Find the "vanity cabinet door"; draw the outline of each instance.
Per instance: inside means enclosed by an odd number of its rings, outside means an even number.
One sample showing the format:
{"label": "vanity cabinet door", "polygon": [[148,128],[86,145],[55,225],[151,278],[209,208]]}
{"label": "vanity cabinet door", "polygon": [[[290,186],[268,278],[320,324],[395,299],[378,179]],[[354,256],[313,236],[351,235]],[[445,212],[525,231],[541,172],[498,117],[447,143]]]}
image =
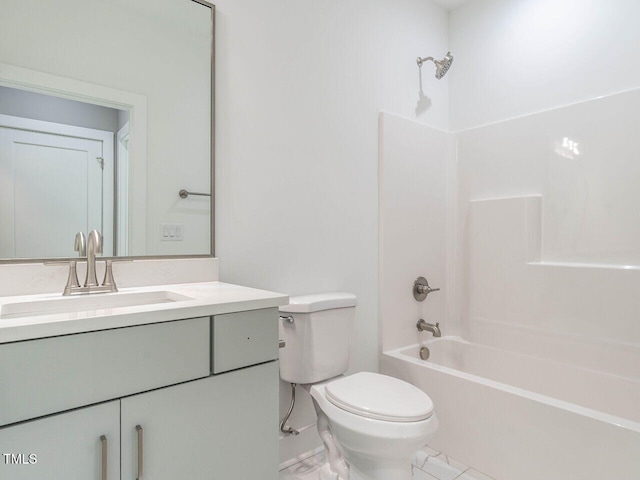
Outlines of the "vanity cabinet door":
{"label": "vanity cabinet door", "polygon": [[54,479],[75,480],[118,480],[120,476],[120,400],[110,402],[0,428],[0,479],[23,480],[50,480]]}
{"label": "vanity cabinet door", "polygon": [[[271,362],[122,399],[122,480],[136,480],[140,466],[143,479],[164,480],[247,479],[274,480],[278,479],[278,362]],[[142,465],[138,464],[140,451],[142,455]]]}

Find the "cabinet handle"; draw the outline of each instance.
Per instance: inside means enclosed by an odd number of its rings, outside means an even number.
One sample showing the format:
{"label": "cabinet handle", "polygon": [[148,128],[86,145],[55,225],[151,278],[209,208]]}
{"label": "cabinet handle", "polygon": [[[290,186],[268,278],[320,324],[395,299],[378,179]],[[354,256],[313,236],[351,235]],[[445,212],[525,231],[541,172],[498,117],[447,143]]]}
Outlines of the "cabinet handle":
{"label": "cabinet handle", "polygon": [[137,480],[143,480],[143,429],[140,425],[136,425],[137,436],[138,456],[138,465]]}
{"label": "cabinet handle", "polygon": [[107,453],[108,443],[105,435],[101,435],[100,438],[101,444],[102,466],[102,470],[101,468],[102,475],[101,479],[103,480],[107,480],[107,458],[108,460]]}

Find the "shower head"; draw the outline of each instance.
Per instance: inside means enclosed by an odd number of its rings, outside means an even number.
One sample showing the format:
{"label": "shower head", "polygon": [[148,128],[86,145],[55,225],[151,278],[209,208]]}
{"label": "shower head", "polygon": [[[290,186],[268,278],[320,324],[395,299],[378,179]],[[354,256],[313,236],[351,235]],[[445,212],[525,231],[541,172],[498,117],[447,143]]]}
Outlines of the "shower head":
{"label": "shower head", "polygon": [[435,78],[440,79],[445,75],[449,69],[453,61],[453,57],[449,51],[442,60],[436,60],[432,57],[420,58],[420,56],[417,60],[417,64],[420,68],[424,62],[429,61],[433,61],[436,67],[436,71]]}

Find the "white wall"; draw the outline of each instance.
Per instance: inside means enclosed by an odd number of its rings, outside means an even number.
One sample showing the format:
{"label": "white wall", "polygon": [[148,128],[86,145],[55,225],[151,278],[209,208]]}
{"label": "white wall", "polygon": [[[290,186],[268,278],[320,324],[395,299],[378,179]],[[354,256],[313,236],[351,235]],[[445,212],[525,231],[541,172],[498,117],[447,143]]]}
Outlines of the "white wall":
{"label": "white wall", "polygon": [[455,131],[626,90],[640,85],[640,33],[638,22],[640,15],[640,2],[632,0],[475,0],[451,12],[449,25],[451,50],[456,59],[451,71],[451,129]]}
{"label": "white wall", "polygon": [[[447,16],[445,11],[425,0],[365,1],[221,0],[216,2],[216,89],[216,254],[221,260],[221,280],[293,294],[341,290],[357,294],[358,302],[351,370],[378,370],[378,210],[377,117],[382,109],[444,130],[448,124],[448,80],[437,81],[431,72],[423,78],[422,90],[431,100],[431,107],[416,114],[420,88],[416,56],[443,55],[447,50]],[[318,444],[316,439],[305,440],[302,435],[282,443],[281,457],[284,461]],[[307,403],[294,426],[314,420],[311,404]],[[290,394],[285,384],[281,388],[282,411]]]}

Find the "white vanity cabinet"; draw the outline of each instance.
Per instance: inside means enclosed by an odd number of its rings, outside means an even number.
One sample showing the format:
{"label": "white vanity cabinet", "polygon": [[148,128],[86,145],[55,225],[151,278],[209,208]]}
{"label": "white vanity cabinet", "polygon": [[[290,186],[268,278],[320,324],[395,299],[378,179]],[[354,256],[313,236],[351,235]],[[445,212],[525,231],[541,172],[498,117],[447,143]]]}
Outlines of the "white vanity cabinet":
{"label": "white vanity cabinet", "polygon": [[106,467],[106,479],[118,479],[120,472],[120,401],[116,400],[106,403],[38,419],[0,429],[0,479],[13,480],[103,480],[103,467]]}
{"label": "white vanity cabinet", "polygon": [[[4,344],[0,344],[0,456],[0,475],[0,479],[22,480],[114,480],[245,479],[276,480],[278,475],[278,418],[277,307],[197,318]],[[216,345],[228,354],[215,356]],[[214,367],[214,362],[224,367],[221,374]]]}
{"label": "white vanity cabinet", "polygon": [[[164,480],[246,479],[275,480],[278,474],[278,421],[277,362],[272,362],[122,399],[122,480],[137,480],[139,467],[145,479]],[[142,451],[142,462],[140,462],[138,451]],[[142,427],[142,437],[136,428]]]}
{"label": "white vanity cabinet", "polygon": [[209,376],[210,343],[207,338],[210,330],[210,317],[190,319],[113,329],[10,343],[0,345],[0,426],[102,402],[169,385]]}

